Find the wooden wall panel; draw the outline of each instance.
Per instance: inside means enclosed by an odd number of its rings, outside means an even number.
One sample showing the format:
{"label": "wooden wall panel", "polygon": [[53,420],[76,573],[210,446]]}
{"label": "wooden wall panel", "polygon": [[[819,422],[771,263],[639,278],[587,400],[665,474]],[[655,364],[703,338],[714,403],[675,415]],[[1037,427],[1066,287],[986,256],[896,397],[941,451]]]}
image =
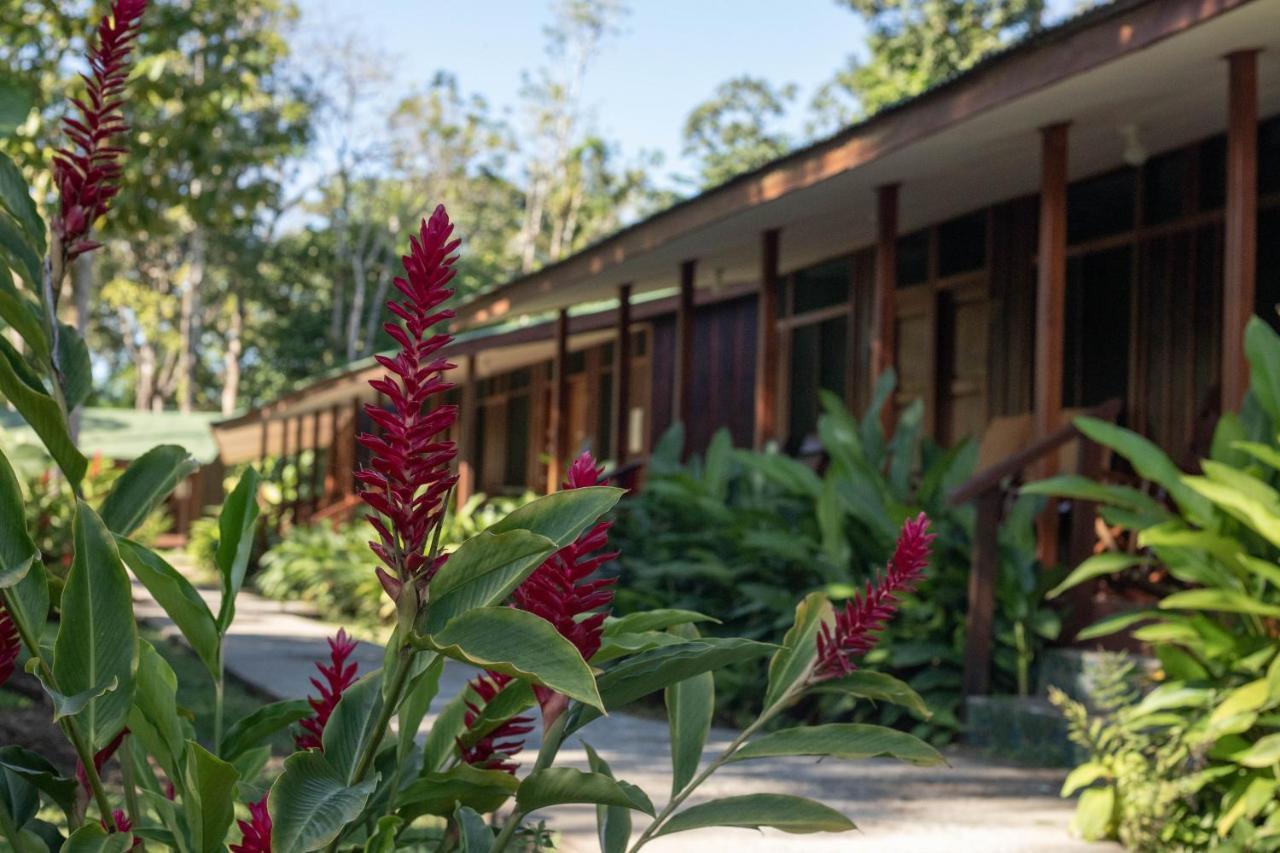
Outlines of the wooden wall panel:
{"label": "wooden wall panel", "polygon": [[990,298],[990,325],[988,414],[994,417],[1031,412],[1034,369],[1035,276],[1034,257],[1035,236],[1037,232],[1038,203],[1034,195],[996,206],[992,212],[992,226],[989,288]]}

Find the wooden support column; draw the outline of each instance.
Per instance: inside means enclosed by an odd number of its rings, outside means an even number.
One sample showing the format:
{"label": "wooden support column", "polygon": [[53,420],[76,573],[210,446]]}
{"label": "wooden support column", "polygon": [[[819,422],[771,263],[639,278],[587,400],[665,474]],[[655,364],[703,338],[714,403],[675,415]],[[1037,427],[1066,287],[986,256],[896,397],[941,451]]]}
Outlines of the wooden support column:
{"label": "wooden support column", "polygon": [[[1067,202],[1068,124],[1059,123],[1042,128],[1042,150],[1037,275],[1034,390],[1034,424],[1037,437],[1043,438],[1062,426],[1065,314]],[[1057,564],[1057,515],[1052,502],[1038,521],[1038,554],[1046,565]],[[1057,474],[1057,454],[1046,454],[1035,474],[1042,478]]]}
{"label": "wooden support column", "polygon": [[467,377],[461,389],[461,401],[459,417],[458,479],[455,491],[457,508],[463,506],[476,491],[476,469],[477,451],[476,422],[478,387],[478,359],[476,353],[467,356]]}
{"label": "wooden support column", "polygon": [[[869,400],[882,372],[894,366],[896,345],[896,288],[899,184],[890,184],[877,187],[877,241],[875,255],[875,280],[873,300],[872,337],[870,354],[871,362]],[[882,411],[882,419],[886,432],[892,429],[895,418],[895,401],[890,397]]]}
{"label": "wooden support column", "polygon": [[976,512],[969,579],[966,621],[966,642],[963,675],[963,687],[965,695],[984,695],[990,692],[990,676],[994,629],[995,592],[999,560],[998,534],[1003,496],[1002,489],[993,488],[984,492],[975,500]]}
{"label": "wooden support column", "polygon": [[673,388],[674,395],[673,402],[674,421],[684,422],[693,410],[692,384],[695,312],[694,293],[696,274],[696,260],[686,260],[681,264],[676,326],[676,358]]}
{"label": "wooden support column", "polygon": [[295,432],[294,445],[294,487],[293,498],[290,503],[291,513],[291,521],[296,524],[300,519],[300,512],[302,505],[304,474],[302,462],[303,442],[304,416],[300,414],[294,417],[294,428]]}
{"label": "wooden support column", "polygon": [[320,508],[323,485],[323,467],[321,463],[321,452],[322,448],[320,438],[322,410],[316,408],[311,417],[312,457],[308,516],[313,515]]}
{"label": "wooden support column", "polygon": [[1249,373],[1244,351],[1244,330],[1254,310],[1257,245],[1258,170],[1257,153],[1258,90],[1256,50],[1242,50],[1228,54],[1229,74],[1226,173],[1223,317],[1221,371],[1222,411],[1238,411],[1248,388]]}
{"label": "wooden support column", "polygon": [[562,308],[558,315],[555,333],[555,349],[552,367],[552,397],[550,410],[548,414],[548,433],[550,449],[546,488],[548,493],[558,490],[569,452],[568,381],[568,331],[569,323],[568,308]]}
{"label": "wooden support column", "polygon": [[622,284],[619,289],[614,371],[614,413],[615,423],[613,432],[615,446],[613,455],[616,465],[620,466],[626,461],[630,439],[630,400],[632,340],[631,317],[631,284]]}
{"label": "wooden support column", "polygon": [[340,460],[343,452],[341,443],[339,439],[341,411],[340,404],[334,403],[330,409],[330,439],[328,448],[327,467],[324,490],[324,499],[327,506],[339,492],[340,474]]}
{"label": "wooden support column", "polygon": [[761,275],[758,296],[757,335],[757,353],[755,375],[755,392],[754,447],[759,450],[776,437],[777,421],[778,334],[777,330],[779,267],[779,229],[764,230],[761,239]]}

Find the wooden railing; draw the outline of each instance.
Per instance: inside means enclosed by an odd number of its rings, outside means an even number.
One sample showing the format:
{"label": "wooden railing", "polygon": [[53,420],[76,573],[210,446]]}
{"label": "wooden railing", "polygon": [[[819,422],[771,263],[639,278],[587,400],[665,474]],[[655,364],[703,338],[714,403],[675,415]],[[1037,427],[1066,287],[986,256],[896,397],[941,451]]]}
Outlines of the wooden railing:
{"label": "wooden railing", "polygon": [[[963,687],[966,695],[982,695],[989,692],[994,625],[995,598],[999,566],[998,536],[1006,502],[1021,481],[1025,472],[1072,441],[1080,441],[1075,473],[1094,478],[1102,473],[1103,448],[1080,433],[1072,422],[980,472],[950,493],[949,504],[975,503],[976,513],[969,580]],[[1077,502],[1073,508],[1067,554],[1069,559],[1082,559],[1093,546],[1094,509],[1092,504]],[[1046,511],[1049,523],[1041,527],[1040,545],[1042,561],[1057,562],[1056,514],[1051,505]],[[1110,400],[1084,413],[1089,416],[1115,422],[1121,407],[1120,400]]]}

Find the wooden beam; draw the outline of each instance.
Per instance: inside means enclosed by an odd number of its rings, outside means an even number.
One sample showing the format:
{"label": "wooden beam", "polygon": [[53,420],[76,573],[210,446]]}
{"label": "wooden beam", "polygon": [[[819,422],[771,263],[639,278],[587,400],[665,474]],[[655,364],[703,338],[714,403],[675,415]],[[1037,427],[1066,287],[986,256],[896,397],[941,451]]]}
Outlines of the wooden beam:
{"label": "wooden beam", "polygon": [[965,695],[984,695],[990,692],[990,675],[994,628],[995,591],[999,560],[998,534],[1003,496],[1002,489],[991,489],[981,494],[976,501],[975,534],[973,538],[968,591],[968,606],[966,616],[966,639],[963,675],[963,687]]}
{"label": "wooden beam", "polygon": [[624,284],[619,287],[619,302],[617,314],[617,336],[614,353],[614,412],[615,424],[613,432],[615,445],[613,455],[616,466],[620,466],[626,461],[630,439],[630,414],[632,358],[631,298],[632,284]]}
{"label": "wooden beam", "polygon": [[[875,254],[875,278],[873,304],[869,400],[882,373],[894,366],[896,341],[896,288],[899,184],[890,184],[877,187],[877,240]],[[884,406],[881,417],[887,433],[895,420],[895,407],[892,397]]]}
{"label": "wooden beam", "polygon": [[555,349],[552,367],[552,398],[548,418],[548,433],[550,448],[546,488],[548,493],[556,491],[559,487],[569,452],[568,381],[568,337],[569,321],[567,309],[561,309],[558,315],[555,334]]}
{"label": "wooden beam", "polygon": [[758,297],[757,332],[757,355],[755,373],[755,397],[754,446],[758,450],[776,437],[777,405],[778,336],[777,335],[780,231],[775,228],[764,231],[761,238],[761,276]]}
{"label": "wooden beam", "polygon": [[458,478],[455,490],[457,508],[463,506],[476,491],[477,451],[478,443],[476,436],[478,383],[478,356],[473,353],[467,357],[467,380],[462,384],[459,417]]}
{"label": "wooden beam", "polygon": [[[1037,275],[1034,390],[1033,400],[1035,433],[1038,438],[1044,438],[1060,428],[1062,419],[1065,320],[1067,205],[1068,126],[1065,122],[1042,128],[1042,150]],[[1057,515],[1051,504],[1038,519],[1037,553],[1047,566],[1057,564]],[[1057,473],[1057,454],[1049,454],[1042,458],[1036,476],[1043,478]]]}
{"label": "wooden beam", "polygon": [[1248,365],[1244,353],[1244,330],[1254,310],[1257,246],[1258,165],[1257,154],[1258,91],[1256,50],[1242,50],[1228,54],[1229,74],[1226,174],[1223,313],[1221,382],[1223,411],[1238,411],[1249,385]]}
{"label": "wooden beam", "polygon": [[676,320],[676,358],[674,382],[673,421],[682,422],[693,412],[693,390],[692,386],[695,313],[694,294],[696,275],[696,259],[683,261],[680,268],[680,281]]}

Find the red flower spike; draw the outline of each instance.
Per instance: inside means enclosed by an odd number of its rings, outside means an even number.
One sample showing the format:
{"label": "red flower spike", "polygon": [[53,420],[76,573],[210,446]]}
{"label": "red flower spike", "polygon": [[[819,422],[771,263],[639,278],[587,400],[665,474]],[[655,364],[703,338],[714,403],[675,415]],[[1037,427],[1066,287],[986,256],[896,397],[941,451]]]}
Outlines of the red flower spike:
{"label": "red flower spike", "polygon": [[123,89],[128,75],[130,53],[139,31],[139,21],[146,7],[146,0],[114,0],[110,15],[100,20],[96,33],[96,41],[89,50],[90,74],[82,75],[87,85],[85,97],[71,99],[80,114],[78,118],[64,117],[64,131],[72,144],[57,151],[53,163],[54,178],[60,193],[60,209],[52,224],[67,261],[99,246],[87,238],[93,223],[107,211],[111,200],[119,190],[118,181],[122,172],[118,159],[124,151],[117,139],[128,130],[121,115]]}
{"label": "red flower spike", "polygon": [[[600,552],[607,544],[607,534],[613,522],[599,522],[572,543],[553,554],[515,591],[515,605],[548,621],[579,650],[584,660],[589,660],[600,647],[603,626],[613,599],[615,578],[588,580],[603,564],[617,557],[618,552]],[[571,465],[563,489],[573,489],[598,485],[604,466],[597,466],[590,452],[585,452]],[[534,690],[543,711],[545,726],[562,708],[563,702],[553,701],[554,691],[535,685]]]}
{"label": "red flower spike", "polygon": [[[102,768],[120,747],[125,737],[130,732],[126,726],[105,746],[94,755],[93,762],[95,770],[101,777]],[[86,794],[91,792],[91,786],[83,764],[77,760],[75,774]]]}
{"label": "red flower spike", "polygon": [[[522,749],[525,736],[533,730],[533,718],[525,716],[515,716],[503,722],[469,747],[460,738],[456,741],[461,760],[465,763],[481,769],[500,770],[514,774],[519,765],[510,759]],[[468,683],[468,688],[478,696],[483,704],[466,701],[465,727],[469,731],[482,716],[482,704],[487,705],[512,681],[512,677],[492,671],[487,671]]]}
{"label": "red flower spike", "polygon": [[[101,819],[99,823],[102,829],[109,834],[117,832],[131,834],[132,824],[124,811],[120,809],[114,809],[113,816],[114,828],[108,825],[106,819]],[[142,847],[142,840],[134,836],[134,840],[129,849],[138,849]]]}
{"label": "red flower spike", "polygon": [[894,552],[882,577],[868,582],[864,596],[855,595],[844,608],[836,612],[834,625],[824,624],[817,639],[818,660],[812,680],[819,681],[848,675],[856,669],[853,659],[864,655],[876,645],[879,633],[898,608],[900,596],[914,591],[922,579],[930,557],[930,546],[936,535],[927,533],[930,521],[923,512],[904,523]]}
{"label": "red flower spike", "polygon": [[318,661],[314,664],[324,679],[311,678],[311,682],[319,693],[317,697],[308,697],[308,701],[314,712],[313,716],[301,721],[303,731],[295,736],[295,745],[299,750],[322,749],[322,735],[328,720],[344,692],[355,682],[358,669],[358,662],[346,662],[358,644],[347,635],[344,629],[340,629],[335,637],[329,639],[330,657],[328,665]]}
{"label": "red flower spike", "polygon": [[272,822],[267,805],[267,797],[265,796],[259,801],[248,805],[251,817],[249,821],[237,820],[237,824],[242,834],[241,842],[230,846],[231,853],[271,853],[271,840]]}
{"label": "red flower spike", "polygon": [[453,277],[458,240],[452,239],[453,227],[443,206],[439,206],[411,240],[410,253],[402,258],[407,277],[394,279],[403,299],[389,301],[386,306],[400,321],[385,324],[385,330],[401,347],[394,357],[376,357],[387,373],[369,384],[390,402],[390,410],[369,403],[364,410],[380,431],[379,435],[361,434],[357,440],[372,453],[370,465],[357,473],[362,499],[375,512],[368,517],[378,537],[369,545],[385,566],[378,576],[389,596],[398,601],[407,582],[420,592],[439,567],[440,560],[428,564],[431,533],[444,517],[446,496],[458,478],[449,471],[456,449],[454,443],[440,438],[454,423],[457,408],[446,404],[428,410],[429,402],[453,387],[442,375],[454,366],[436,354],[453,339],[445,334],[426,334],[433,325],[453,317],[453,311],[439,308],[453,293],[446,286]]}
{"label": "red flower spike", "polygon": [[0,685],[4,684],[12,675],[21,649],[21,643],[16,625],[2,602],[0,602]]}

